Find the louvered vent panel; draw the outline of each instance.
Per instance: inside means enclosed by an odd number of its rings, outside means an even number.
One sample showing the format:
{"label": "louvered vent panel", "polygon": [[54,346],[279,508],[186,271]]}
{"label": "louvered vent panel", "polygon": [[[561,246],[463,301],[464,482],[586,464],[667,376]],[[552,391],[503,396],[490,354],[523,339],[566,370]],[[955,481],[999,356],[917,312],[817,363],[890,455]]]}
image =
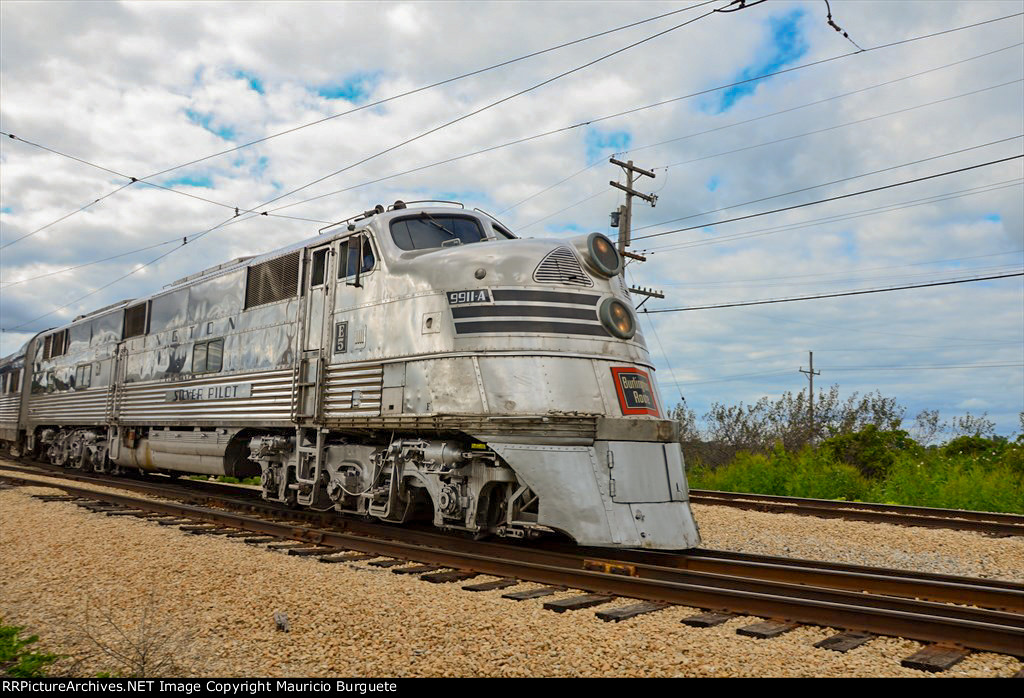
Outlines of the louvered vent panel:
{"label": "louvered vent panel", "polygon": [[124,339],[144,335],[146,332],[146,313],[148,303],[142,303],[126,309],[124,323]]}
{"label": "louvered vent panel", "polygon": [[247,271],[246,303],[244,307],[249,308],[297,296],[298,287],[299,251],[291,254],[250,266]]}
{"label": "louvered vent panel", "polygon": [[572,250],[567,247],[559,247],[545,257],[535,271],[533,276],[534,280],[540,283],[550,283],[586,287],[593,287],[593,281],[584,271]]}

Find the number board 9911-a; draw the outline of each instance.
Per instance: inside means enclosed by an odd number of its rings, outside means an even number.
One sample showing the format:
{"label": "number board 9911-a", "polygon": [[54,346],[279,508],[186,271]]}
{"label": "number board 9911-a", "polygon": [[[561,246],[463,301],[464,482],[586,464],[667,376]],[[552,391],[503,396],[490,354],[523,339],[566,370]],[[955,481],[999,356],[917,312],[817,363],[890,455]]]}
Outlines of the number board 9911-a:
{"label": "number board 9911-a", "polygon": [[452,291],[447,292],[447,298],[450,306],[473,303],[486,303],[491,302],[490,294],[488,289],[478,289],[474,290]]}

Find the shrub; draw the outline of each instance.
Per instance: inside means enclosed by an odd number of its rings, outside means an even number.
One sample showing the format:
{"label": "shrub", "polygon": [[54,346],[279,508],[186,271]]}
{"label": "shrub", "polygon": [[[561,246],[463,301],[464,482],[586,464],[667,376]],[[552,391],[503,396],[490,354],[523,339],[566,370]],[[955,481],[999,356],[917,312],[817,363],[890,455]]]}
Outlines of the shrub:
{"label": "shrub", "polygon": [[59,655],[32,651],[28,646],[37,642],[39,636],[33,635],[22,639],[21,634],[24,628],[20,626],[11,626],[0,623],[0,672],[4,677],[21,678],[37,678],[45,676],[45,667],[59,659]]}
{"label": "shrub", "polygon": [[822,443],[820,447],[821,452],[832,459],[855,467],[865,476],[871,478],[884,476],[892,466],[899,454],[916,452],[921,450],[919,445],[911,439],[905,430],[882,430],[870,423],[859,431],[834,435]]}
{"label": "shrub", "polygon": [[942,449],[943,456],[978,455],[989,453],[999,454],[1007,445],[1005,440],[972,435],[964,435],[950,440]]}
{"label": "shrub", "polygon": [[870,490],[870,483],[852,466],[834,461],[806,449],[796,454],[789,454],[778,444],[770,455],[741,453],[728,465],[713,469],[700,466],[692,468],[688,476],[693,488],[830,499],[862,499]]}
{"label": "shrub", "polygon": [[910,505],[1016,513],[1024,513],[1024,474],[1001,462],[994,463],[962,458],[958,460],[934,457],[919,461],[905,459],[898,461],[885,479],[876,483],[869,496],[875,501],[888,501]]}

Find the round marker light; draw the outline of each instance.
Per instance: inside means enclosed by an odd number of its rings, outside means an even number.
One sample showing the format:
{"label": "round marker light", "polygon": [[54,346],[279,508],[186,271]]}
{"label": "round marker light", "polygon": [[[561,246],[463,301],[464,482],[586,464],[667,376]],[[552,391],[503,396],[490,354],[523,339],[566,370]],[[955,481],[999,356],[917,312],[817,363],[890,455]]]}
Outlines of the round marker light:
{"label": "round marker light", "polygon": [[622,271],[622,259],[611,240],[601,233],[591,233],[587,240],[587,248],[592,265],[598,272],[607,277],[615,276]]}
{"label": "round marker light", "polygon": [[608,298],[601,304],[599,311],[599,317],[603,325],[615,336],[622,339],[630,339],[636,334],[636,323],[632,311],[622,302],[614,298]]}

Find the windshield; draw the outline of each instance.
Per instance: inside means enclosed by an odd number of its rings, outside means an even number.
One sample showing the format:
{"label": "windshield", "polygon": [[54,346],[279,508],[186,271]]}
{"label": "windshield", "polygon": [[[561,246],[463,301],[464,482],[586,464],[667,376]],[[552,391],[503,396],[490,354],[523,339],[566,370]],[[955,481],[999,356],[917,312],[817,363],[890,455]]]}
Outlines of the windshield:
{"label": "windshield", "polygon": [[[475,218],[461,216],[420,214],[414,217],[400,219],[391,222],[390,226],[392,238],[397,246],[403,250],[421,250],[441,247],[445,245],[476,243],[485,239],[484,232]],[[459,243],[448,242],[459,239]]]}

